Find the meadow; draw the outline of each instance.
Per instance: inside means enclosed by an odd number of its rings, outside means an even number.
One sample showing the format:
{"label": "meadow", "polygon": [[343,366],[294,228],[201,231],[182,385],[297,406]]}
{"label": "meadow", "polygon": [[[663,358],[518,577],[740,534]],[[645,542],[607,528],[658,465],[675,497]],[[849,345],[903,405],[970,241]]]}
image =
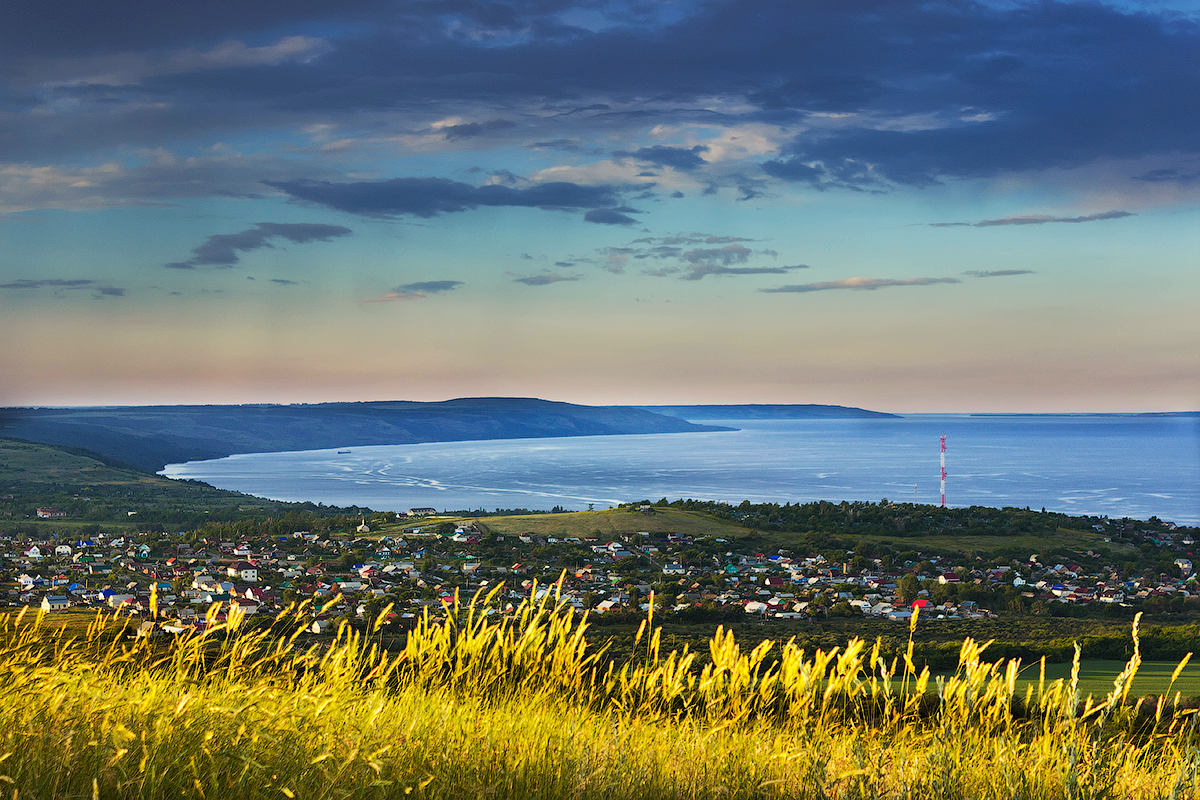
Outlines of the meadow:
{"label": "meadow", "polygon": [[1172,701],[1177,669],[1162,696],[1137,699],[1129,692],[1141,664],[1134,623],[1134,655],[1104,695],[1080,694],[1078,659],[1067,679],[1024,681],[1020,663],[988,661],[986,645],[966,638],[961,645],[959,670],[947,677],[916,669],[909,652],[889,661],[870,641],[806,652],[792,643],[764,642],[748,652],[718,628],[703,668],[694,668],[695,652],[662,648],[660,630],[651,616],[634,637],[639,658],[619,664],[587,644],[588,620],[556,603],[554,593],[507,610],[495,592],[448,607],[445,621],[426,614],[396,652],[379,647],[380,616],[373,629],[357,630],[344,622],[334,638],[311,639],[302,626],[313,610],[302,606],[269,621],[218,620],[214,609],[201,633],[129,639],[125,620],[99,614],[86,629],[60,628],[28,610],[0,618],[0,782],[2,794],[16,798],[157,798],[166,796],[264,798],[418,797],[571,798],[1184,798],[1200,794],[1200,741],[1195,710]]}

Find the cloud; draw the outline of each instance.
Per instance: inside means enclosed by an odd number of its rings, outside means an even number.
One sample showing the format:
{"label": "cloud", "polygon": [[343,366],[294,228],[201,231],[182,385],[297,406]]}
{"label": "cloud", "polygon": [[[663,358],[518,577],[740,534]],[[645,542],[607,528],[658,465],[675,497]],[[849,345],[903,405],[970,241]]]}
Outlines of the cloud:
{"label": "cloud", "polygon": [[24,291],[30,291],[44,289],[52,289],[55,296],[63,297],[65,291],[85,290],[92,291],[94,298],[99,299],[109,297],[124,297],[126,293],[125,288],[102,285],[91,279],[20,279],[0,285],[0,289]]}
{"label": "cloud", "polygon": [[515,123],[508,120],[498,119],[484,122],[461,123],[437,128],[447,141],[451,141],[481,137],[493,132],[502,131],[514,127]]}
{"label": "cloud", "polygon": [[930,223],[930,227],[985,227],[1039,225],[1050,223],[1080,223],[1118,219],[1135,216],[1132,212],[1120,210],[1113,210],[1082,216],[1068,217],[1044,215],[1027,215],[985,220],[972,223],[961,222],[953,223]]}
{"label": "cloud", "polygon": [[861,291],[872,291],[878,289],[899,286],[920,286],[938,284],[953,284],[962,283],[956,278],[933,278],[887,279],[859,277],[854,277],[842,280],[795,285],[787,285],[779,287],[759,290],[764,293],[807,293],[812,292],[843,289]]}
{"label": "cloud", "polygon": [[208,237],[205,242],[193,249],[194,256],[187,261],[165,264],[167,268],[187,270],[208,266],[220,268],[232,267],[239,262],[241,253],[263,248],[272,248],[272,240],[283,239],[298,244],[329,241],[334,238],[352,234],[351,229],[342,226],[312,223],[258,223],[252,228],[232,234],[218,234]]}
{"label": "cloud", "polygon": [[616,157],[627,157],[659,166],[668,167],[686,172],[695,170],[706,164],[701,154],[708,151],[709,147],[702,145],[697,145],[689,148],[668,146],[658,146],[644,147],[634,151],[619,151],[612,153]]}
{"label": "cloud", "polygon": [[685,280],[698,280],[710,275],[734,275],[787,274],[795,270],[811,268],[805,264],[775,267],[727,267],[709,263],[701,263],[693,266],[681,278]]}
{"label": "cloud", "polygon": [[745,263],[750,257],[753,251],[741,244],[733,243],[720,248],[698,248],[682,253],[680,259],[692,264],[710,264],[715,263],[725,266],[738,263]]}
{"label": "cloud", "polygon": [[1034,270],[1020,269],[1007,269],[1003,270],[985,271],[974,270],[966,271],[962,274],[973,277],[980,278],[1002,277],[1029,274],[1034,274]]}
{"label": "cloud", "polygon": [[294,198],[346,212],[370,216],[412,215],[425,218],[471,210],[484,206],[509,206],[567,210],[600,209],[617,205],[617,190],[610,185],[585,186],[567,182],[549,182],[521,188],[495,184],[476,186],[443,178],[422,178],[410,177],[346,183],[323,181],[265,181],[269,185]]}
{"label": "cloud", "polygon": [[449,291],[453,290],[463,285],[463,282],[455,280],[439,280],[435,281],[423,281],[406,284],[395,289],[396,292],[404,292],[437,293]]}
{"label": "cloud", "polygon": [[436,280],[415,282],[399,286],[378,297],[360,301],[366,303],[404,302],[423,299],[435,294],[451,291],[463,285],[463,282],[454,280]]}
{"label": "cloud", "polygon": [[565,281],[577,281],[581,279],[576,276],[566,276],[555,273],[544,273],[538,275],[514,278],[514,282],[520,283],[529,286],[542,286]]}
{"label": "cloud", "polygon": [[614,208],[602,208],[587,211],[584,216],[585,221],[599,224],[616,225],[632,225],[637,223],[637,220]]}
{"label": "cloud", "polygon": [[67,289],[88,288],[95,284],[95,280],[85,279],[21,279],[8,283],[0,285],[0,289],[20,289],[63,288]]}
{"label": "cloud", "polygon": [[1182,185],[1190,184],[1200,179],[1200,171],[1194,172],[1185,172],[1176,168],[1161,168],[1152,170],[1134,177],[1134,180],[1152,183],[1159,183],[1170,182]]}
{"label": "cloud", "polygon": [[[1158,159],[1145,181],[1171,181],[1196,171],[1189,160],[1200,152],[1200,105],[1195,100],[1200,26],[1194,17],[1142,3],[911,3],[763,0],[724,0],[684,4],[617,3],[501,2],[467,0],[438,4],[356,0],[339,3],[213,0],[202,4],[89,3],[82,0],[49,0],[9,14],[0,28],[0,49],[9,57],[0,153],[36,165],[83,163],[102,148],[248,139],[247,132],[289,132],[314,123],[352,127],[368,142],[424,135],[430,148],[459,149],[467,139],[627,153],[643,162],[704,176],[703,184],[740,185],[718,170],[723,159],[713,141],[638,148],[630,143],[652,126],[675,130],[706,128],[706,136],[754,125],[772,129],[775,156],[740,152],[741,170],[758,172],[808,186],[868,189],[1087,168],[1114,160]],[[138,83],[118,86],[88,82],[105,73]],[[472,120],[433,130],[432,123],[450,118]]]}
{"label": "cloud", "polygon": [[280,279],[276,278],[274,279],[270,279],[270,282],[275,283],[281,285],[299,285],[299,282],[293,280],[285,279]]}

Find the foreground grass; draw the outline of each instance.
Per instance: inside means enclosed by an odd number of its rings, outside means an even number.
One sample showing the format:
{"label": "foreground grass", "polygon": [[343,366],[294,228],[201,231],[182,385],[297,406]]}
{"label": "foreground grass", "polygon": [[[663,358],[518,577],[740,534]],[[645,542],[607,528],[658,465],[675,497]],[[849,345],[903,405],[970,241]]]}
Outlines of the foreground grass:
{"label": "foreground grass", "polygon": [[694,671],[687,651],[661,652],[654,633],[640,635],[641,664],[612,668],[585,647],[583,623],[546,605],[524,605],[511,619],[488,613],[493,597],[452,609],[454,623],[439,626],[426,618],[401,653],[388,655],[345,628],[331,646],[305,648],[301,633],[284,633],[244,632],[236,621],[166,644],[115,638],[103,617],[81,636],[63,639],[31,616],[0,620],[11,634],[0,653],[0,795],[24,798],[155,798],[171,796],[260,798],[417,797],[575,798],[874,797],[917,798],[1175,798],[1198,796],[1199,745],[1195,715],[1152,700],[1135,707],[1125,702],[1137,655],[1107,697],[1080,701],[1070,680],[1016,689],[1017,664],[988,664],[979,645],[965,641],[959,674],[939,682],[882,659],[861,640],[840,651],[807,654],[784,645],[742,653],[731,637],[718,632],[710,646],[713,663]]}

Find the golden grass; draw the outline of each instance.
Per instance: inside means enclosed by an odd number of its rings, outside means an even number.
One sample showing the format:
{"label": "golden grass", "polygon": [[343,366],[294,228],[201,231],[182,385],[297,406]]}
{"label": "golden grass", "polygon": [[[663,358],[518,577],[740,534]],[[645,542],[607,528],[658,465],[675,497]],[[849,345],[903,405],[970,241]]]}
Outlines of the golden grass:
{"label": "golden grass", "polygon": [[334,640],[305,646],[304,607],[278,617],[273,631],[250,631],[238,619],[168,642],[111,636],[113,619],[100,615],[81,636],[57,635],[39,614],[0,617],[7,644],[0,646],[0,796],[19,798],[210,798],[471,797],[520,798],[1078,798],[1177,798],[1197,796],[1200,753],[1195,714],[1160,703],[1127,704],[1128,685],[1140,661],[1136,654],[1107,697],[1079,699],[1072,681],[1048,682],[1017,692],[1017,664],[984,661],[985,645],[965,640],[958,674],[942,680],[914,671],[910,658],[887,664],[876,648],[858,639],[843,650],[805,653],[791,644],[764,643],[747,654],[721,630],[710,643],[712,663],[697,671],[687,650],[663,652],[651,618],[638,635],[638,663],[614,666],[585,643],[586,623],[548,597],[503,616],[495,593],[448,607],[448,623],[424,616],[401,652],[383,653],[369,636],[342,626]]}

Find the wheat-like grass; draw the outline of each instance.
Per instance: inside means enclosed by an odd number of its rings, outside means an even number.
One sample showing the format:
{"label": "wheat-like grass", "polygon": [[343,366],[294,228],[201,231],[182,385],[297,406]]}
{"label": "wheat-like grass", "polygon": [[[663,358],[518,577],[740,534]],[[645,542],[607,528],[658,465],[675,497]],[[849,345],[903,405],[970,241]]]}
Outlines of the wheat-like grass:
{"label": "wheat-like grass", "polygon": [[587,645],[587,616],[576,616],[552,594],[501,615],[495,591],[447,606],[444,621],[425,613],[399,652],[384,652],[373,634],[342,625],[332,640],[309,645],[301,632],[309,607],[288,609],[268,629],[251,630],[237,618],[218,624],[214,611],[204,632],[170,640],[125,638],[123,622],[101,614],[83,635],[67,639],[28,612],[0,617],[0,798],[338,798],[342,797],[649,798],[1178,798],[1198,796],[1200,768],[1196,716],[1158,701],[1151,707],[1130,705],[1127,691],[1141,661],[1136,653],[1106,698],[1078,698],[1076,681],[1046,683],[1017,696],[1017,662],[989,663],[985,644],[965,640],[956,674],[933,681],[906,656],[890,663],[878,647],[856,639],[843,649],[806,653],[793,643],[768,643],[743,653],[731,633],[718,630],[710,643],[711,661],[699,670],[687,649],[664,653],[651,616],[637,636],[637,662],[617,666]]}

